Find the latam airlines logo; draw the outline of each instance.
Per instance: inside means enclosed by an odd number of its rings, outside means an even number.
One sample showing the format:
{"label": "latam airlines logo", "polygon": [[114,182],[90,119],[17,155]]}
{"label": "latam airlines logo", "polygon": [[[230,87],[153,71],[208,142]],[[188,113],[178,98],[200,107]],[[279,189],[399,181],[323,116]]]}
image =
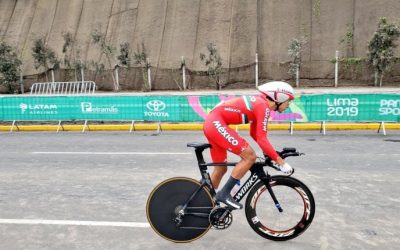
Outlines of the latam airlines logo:
{"label": "latam airlines logo", "polygon": [[152,100],[146,103],[146,108],[150,111],[145,111],[144,114],[145,116],[150,117],[169,117],[169,113],[163,111],[166,109],[166,105],[163,101],[159,100]]}
{"label": "latam airlines logo", "polygon": [[20,103],[19,107],[21,110],[21,114],[33,114],[44,115],[42,114],[48,115],[58,114],[58,109],[57,105],[53,104],[30,104]]}
{"label": "latam airlines logo", "polygon": [[239,144],[238,140],[237,140],[232,136],[229,133],[226,129],[226,128],[222,126],[222,124],[218,121],[213,121],[214,126],[216,127],[218,132],[230,143],[235,146],[237,146]]}
{"label": "latam airlines logo", "polygon": [[25,114],[26,110],[28,109],[28,105],[23,103],[22,102],[19,106],[21,110],[21,114]]}

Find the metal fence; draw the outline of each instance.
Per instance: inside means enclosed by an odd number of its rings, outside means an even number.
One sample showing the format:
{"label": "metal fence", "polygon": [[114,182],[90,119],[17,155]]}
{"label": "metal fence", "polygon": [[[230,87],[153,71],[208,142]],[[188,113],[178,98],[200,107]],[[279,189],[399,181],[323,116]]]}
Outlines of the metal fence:
{"label": "metal fence", "polygon": [[96,87],[95,82],[91,81],[81,81],[79,82],[55,82],[35,83],[32,85],[30,94],[33,95],[69,95],[94,94]]}

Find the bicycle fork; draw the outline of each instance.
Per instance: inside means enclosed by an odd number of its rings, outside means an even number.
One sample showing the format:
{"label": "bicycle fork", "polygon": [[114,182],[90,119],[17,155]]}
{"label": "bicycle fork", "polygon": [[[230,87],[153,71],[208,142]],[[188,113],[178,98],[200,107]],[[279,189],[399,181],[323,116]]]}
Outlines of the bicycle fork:
{"label": "bicycle fork", "polygon": [[283,212],[283,210],[273,191],[270,184],[268,184],[270,183],[266,184],[266,186],[275,204],[275,205],[279,212]]}
{"label": "bicycle fork", "polygon": [[266,187],[275,205],[279,212],[283,212],[283,210],[273,191],[270,183],[271,179],[271,177],[267,172],[267,174],[263,171],[257,171],[257,173],[259,177]]}

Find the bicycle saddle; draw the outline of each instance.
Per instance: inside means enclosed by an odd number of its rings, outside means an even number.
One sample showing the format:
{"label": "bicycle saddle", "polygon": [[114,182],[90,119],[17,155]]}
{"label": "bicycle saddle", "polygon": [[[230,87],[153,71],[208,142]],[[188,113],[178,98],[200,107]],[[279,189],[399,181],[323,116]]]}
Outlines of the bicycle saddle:
{"label": "bicycle saddle", "polygon": [[197,149],[202,149],[211,148],[211,144],[203,143],[189,143],[188,142],[187,147],[193,147]]}

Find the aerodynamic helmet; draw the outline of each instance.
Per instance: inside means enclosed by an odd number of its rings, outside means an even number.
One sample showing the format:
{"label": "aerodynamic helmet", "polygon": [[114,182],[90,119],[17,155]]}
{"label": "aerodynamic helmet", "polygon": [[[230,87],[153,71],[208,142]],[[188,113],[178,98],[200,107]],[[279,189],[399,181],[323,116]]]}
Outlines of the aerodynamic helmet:
{"label": "aerodynamic helmet", "polygon": [[264,94],[270,99],[278,104],[280,104],[288,100],[293,100],[294,98],[294,91],[292,86],[285,82],[279,81],[272,81],[274,82],[270,82],[260,85],[257,89]]}

